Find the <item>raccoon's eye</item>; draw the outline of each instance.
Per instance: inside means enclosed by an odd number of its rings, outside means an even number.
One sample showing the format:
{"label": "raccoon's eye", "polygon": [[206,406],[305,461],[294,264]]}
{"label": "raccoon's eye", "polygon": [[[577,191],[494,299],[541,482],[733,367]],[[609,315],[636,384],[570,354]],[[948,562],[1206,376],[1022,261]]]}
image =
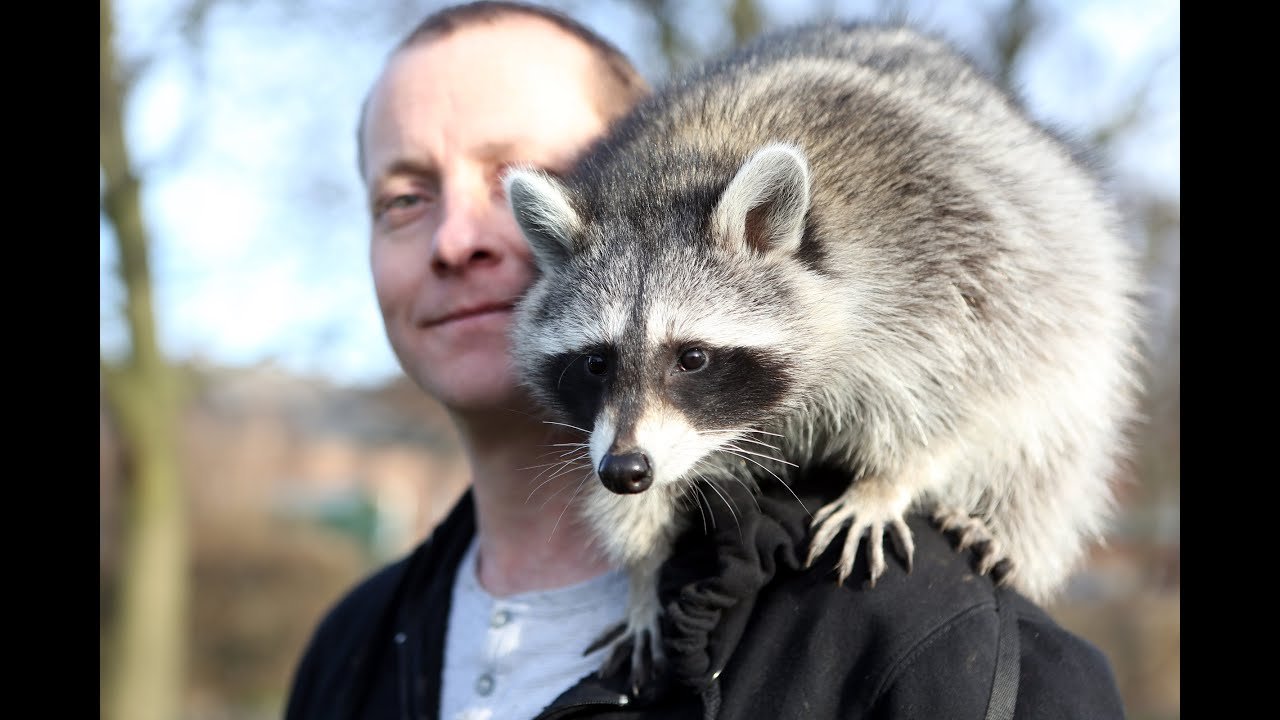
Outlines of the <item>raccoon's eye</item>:
{"label": "raccoon's eye", "polygon": [[587,357],[585,364],[587,370],[591,375],[601,376],[605,375],[608,369],[607,363],[603,355],[593,354]]}
{"label": "raccoon's eye", "polygon": [[700,369],[705,366],[708,360],[707,354],[701,348],[694,348],[685,351],[681,354],[678,360],[678,369],[682,371],[695,371]]}

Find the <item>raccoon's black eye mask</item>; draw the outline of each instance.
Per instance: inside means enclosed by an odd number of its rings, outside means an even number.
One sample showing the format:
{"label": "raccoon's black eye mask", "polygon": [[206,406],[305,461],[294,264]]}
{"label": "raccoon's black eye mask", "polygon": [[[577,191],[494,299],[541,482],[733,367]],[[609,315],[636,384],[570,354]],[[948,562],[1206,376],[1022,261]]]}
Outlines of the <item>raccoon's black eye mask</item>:
{"label": "raccoon's black eye mask", "polygon": [[[692,347],[682,351],[676,359],[675,370],[679,372],[695,372],[703,369],[710,361],[710,354],[700,347]],[[581,355],[580,359],[583,367],[589,375],[602,378],[608,375],[613,369],[613,363],[607,354],[602,352],[589,352]]]}

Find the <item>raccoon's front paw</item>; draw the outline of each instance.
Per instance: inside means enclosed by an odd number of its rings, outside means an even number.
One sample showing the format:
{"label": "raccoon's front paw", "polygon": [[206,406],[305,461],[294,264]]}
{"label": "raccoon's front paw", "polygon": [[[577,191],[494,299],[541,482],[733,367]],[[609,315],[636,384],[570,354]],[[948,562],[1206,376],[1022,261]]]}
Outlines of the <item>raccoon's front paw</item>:
{"label": "raccoon's front paw", "polygon": [[1016,569],[1011,560],[1006,555],[1002,544],[982,519],[970,515],[960,508],[938,508],[933,514],[933,520],[942,530],[954,534],[957,552],[972,547],[978,559],[977,572],[983,575],[990,573],[993,579],[999,584],[1008,584],[1015,574]]}
{"label": "raccoon's front paw", "polygon": [[599,671],[599,676],[603,678],[614,674],[630,659],[630,666],[628,682],[633,695],[637,695],[644,686],[660,677],[665,669],[665,659],[660,632],[658,608],[655,604],[652,608],[641,608],[629,609],[627,620],[610,628],[592,643],[583,654],[589,654],[603,647],[609,647],[605,661]]}
{"label": "raccoon's front paw", "polygon": [[888,483],[870,478],[864,478],[853,485],[838,499],[820,509],[813,519],[812,527],[816,529],[805,566],[811,566],[846,524],[851,524],[837,565],[839,583],[843,584],[851,573],[863,535],[867,534],[870,565],[869,570],[869,583],[872,588],[886,569],[883,540],[888,530],[897,540],[897,550],[905,564],[907,572],[911,572],[914,547],[912,533],[903,519],[911,501],[909,493]]}

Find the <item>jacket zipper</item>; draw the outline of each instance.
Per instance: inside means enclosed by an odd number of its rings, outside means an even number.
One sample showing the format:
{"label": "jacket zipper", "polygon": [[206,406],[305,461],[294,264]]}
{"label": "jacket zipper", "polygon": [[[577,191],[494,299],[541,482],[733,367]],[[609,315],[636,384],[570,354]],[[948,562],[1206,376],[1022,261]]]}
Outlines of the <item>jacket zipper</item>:
{"label": "jacket zipper", "polygon": [[588,702],[564,706],[559,706],[549,709],[546,713],[538,715],[534,720],[557,720],[569,717],[576,714],[580,711],[584,711],[590,709],[602,710],[607,709],[620,709],[626,706],[624,703],[595,702]]}

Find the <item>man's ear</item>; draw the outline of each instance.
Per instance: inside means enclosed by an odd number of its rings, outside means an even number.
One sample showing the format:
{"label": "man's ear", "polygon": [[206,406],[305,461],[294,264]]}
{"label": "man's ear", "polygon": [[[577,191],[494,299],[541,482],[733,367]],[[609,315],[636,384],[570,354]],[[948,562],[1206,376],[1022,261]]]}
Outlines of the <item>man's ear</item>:
{"label": "man's ear", "polygon": [[504,189],[516,221],[530,245],[537,266],[543,273],[562,265],[571,255],[582,231],[582,222],[570,199],[569,191],[557,179],[542,171],[526,168],[513,168],[506,173],[503,179]]}

